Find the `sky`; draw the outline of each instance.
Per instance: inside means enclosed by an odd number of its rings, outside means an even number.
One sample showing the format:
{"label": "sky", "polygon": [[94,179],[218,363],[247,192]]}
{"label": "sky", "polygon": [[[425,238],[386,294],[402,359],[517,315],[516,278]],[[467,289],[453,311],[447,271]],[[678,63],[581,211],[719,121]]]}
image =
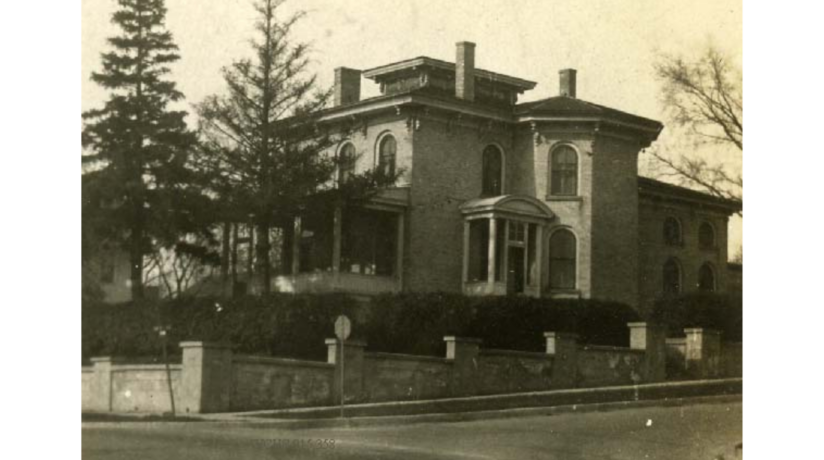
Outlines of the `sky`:
{"label": "sky", "polygon": [[[740,67],[742,54],[742,0],[574,0],[288,0],[283,11],[305,10],[309,16],[295,29],[295,39],[313,44],[313,70],[324,88],[332,85],[333,69],[340,66],[365,69],[422,55],[454,62],[456,41],[475,41],[477,67],[538,82],[536,88],[522,96],[521,102],[557,95],[559,69],[577,68],[579,98],[665,122],[652,65],[661,53],[693,55],[711,42],[732,58]],[[247,57],[255,14],[250,0],[167,0],[167,25],[180,49],[182,59],[172,67],[174,79],[186,97],[186,106],[225,89],[219,70],[239,57]],[[82,0],[81,106],[84,111],[102,105],[107,93],[89,81],[90,72],[100,69],[100,53],[106,51],[106,38],[118,33],[110,20],[116,0]],[[730,252],[736,251],[741,242],[742,224],[735,218],[730,230]],[[737,163],[729,151],[714,149],[701,153]],[[363,97],[378,95],[377,86],[364,79]],[[665,130],[660,141],[677,143],[672,130]]]}

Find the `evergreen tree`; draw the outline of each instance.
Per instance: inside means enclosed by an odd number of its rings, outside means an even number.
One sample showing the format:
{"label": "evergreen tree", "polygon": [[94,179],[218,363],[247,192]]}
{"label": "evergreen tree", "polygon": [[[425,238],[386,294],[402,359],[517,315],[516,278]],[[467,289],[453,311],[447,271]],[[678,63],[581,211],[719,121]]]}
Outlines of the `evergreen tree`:
{"label": "evergreen tree", "polygon": [[156,241],[171,242],[180,234],[200,230],[205,197],[193,186],[192,171],[187,167],[188,155],[197,142],[196,134],[186,128],[184,111],[172,110],[169,105],[184,98],[169,78],[169,65],[180,59],[171,34],[165,27],[166,8],[163,0],[118,0],[118,8],[111,20],[120,28],[120,34],[108,40],[113,50],[102,54],[102,71],[93,73],[90,79],[109,91],[110,95],[103,108],[85,112],[82,138],[84,149],[84,232],[94,232],[94,237],[116,242],[130,254],[132,297],[137,300],[143,297],[143,259]]}
{"label": "evergreen tree", "polygon": [[281,21],[276,18],[276,11],[285,0],[261,0],[254,5],[259,17],[255,25],[256,39],[251,42],[255,58],[238,60],[222,71],[229,94],[207,98],[198,108],[204,142],[200,166],[213,178],[213,188],[221,203],[226,204],[225,215],[236,222],[246,222],[250,217],[255,229],[255,266],[256,290],[264,294],[270,291],[271,269],[271,228],[280,227],[289,235],[294,217],[306,211],[309,199],[319,204],[318,196],[326,196],[325,204],[338,202],[343,196],[351,200],[364,198],[382,186],[393,183],[398,174],[378,171],[348,176],[346,187],[334,187],[333,174],[340,159],[325,154],[347,131],[336,127],[336,135],[330,135],[331,128],[320,123],[319,116],[332,92],[317,90],[316,76],[309,71],[309,47],[303,43],[292,43],[291,28],[304,16],[301,12]]}

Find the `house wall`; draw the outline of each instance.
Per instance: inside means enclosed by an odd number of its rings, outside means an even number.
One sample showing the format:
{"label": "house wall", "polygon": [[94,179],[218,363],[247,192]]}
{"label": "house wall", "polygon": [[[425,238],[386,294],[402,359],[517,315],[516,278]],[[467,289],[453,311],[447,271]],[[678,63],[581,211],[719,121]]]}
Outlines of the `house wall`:
{"label": "house wall", "polygon": [[[576,290],[581,297],[589,299],[592,295],[591,259],[592,251],[592,235],[591,231],[593,163],[591,136],[587,133],[568,128],[564,130],[541,124],[535,133],[528,130],[519,131],[518,139],[528,140],[521,143],[528,149],[521,156],[520,174],[527,178],[525,186],[518,187],[515,192],[533,196],[546,202],[556,217],[549,225],[544,236],[543,253],[544,268],[542,273],[545,295],[551,296],[555,294],[549,290],[549,239],[554,231],[560,228],[570,229],[576,236],[578,247]],[[578,197],[555,197],[550,195],[551,165],[551,151],[563,144],[573,146],[578,153]],[[521,183],[517,179],[513,179],[512,183]],[[559,293],[565,295],[570,293]]]}
{"label": "house wall", "polygon": [[[653,306],[655,300],[663,294],[663,266],[669,258],[674,257],[680,262],[682,275],[682,292],[689,292],[698,290],[698,271],[703,263],[710,262],[715,269],[717,292],[725,292],[727,288],[727,259],[728,217],[722,213],[681,203],[658,201],[643,197],[639,203],[639,282],[640,297],[645,301],[640,305],[643,314],[649,312]],[[681,222],[683,242],[681,246],[670,246],[664,243],[663,224],[666,217],[675,217]],[[705,220],[714,226],[716,234],[716,247],[712,249],[701,249],[698,242],[698,228]]]}
{"label": "house wall", "polygon": [[622,302],[634,307],[639,305],[638,279],[639,259],[637,249],[639,217],[638,212],[637,156],[641,146],[636,142],[622,140],[599,135],[593,146],[592,199],[591,233],[592,243],[591,269],[592,283],[592,297]]}
{"label": "house wall", "polygon": [[[516,156],[512,148],[512,134],[505,128],[486,129],[479,122],[457,121],[431,115],[422,118],[414,134],[414,168],[411,173],[410,208],[408,214],[408,249],[407,270],[405,274],[405,289],[420,292],[443,291],[460,292],[462,288],[463,234],[463,222],[459,207],[463,202],[480,196],[482,183],[482,153],[485,147],[492,143],[498,144],[504,151],[506,177],[509,178]],[[504,193],[509,192],[513,180],[505,180]]]}

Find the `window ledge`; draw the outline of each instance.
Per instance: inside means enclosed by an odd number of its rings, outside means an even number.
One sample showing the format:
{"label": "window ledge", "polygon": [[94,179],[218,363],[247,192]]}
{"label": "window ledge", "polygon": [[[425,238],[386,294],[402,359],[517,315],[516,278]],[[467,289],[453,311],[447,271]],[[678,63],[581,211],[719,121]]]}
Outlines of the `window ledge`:
{"label": "window ledge", "polygon": [[553,195],[549,195],[545,197],[545,201],[563,201],[580,202],[584,201],[582,196],[565,196]]}

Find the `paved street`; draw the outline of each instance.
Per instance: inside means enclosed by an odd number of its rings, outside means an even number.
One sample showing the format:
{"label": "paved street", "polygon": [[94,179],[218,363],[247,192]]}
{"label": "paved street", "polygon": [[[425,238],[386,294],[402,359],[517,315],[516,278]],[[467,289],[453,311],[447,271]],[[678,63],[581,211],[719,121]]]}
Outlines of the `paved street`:
{"label": "paved street", "polygon": [[82,434],[84,460],[103,459],[271,459],[294,458],[325,459],[550,459],[574,460],[579,459],[611,460],[626,459],[692,459],[713,460],[734,458],[734,446],[742,441],[742,402],[709,403],[680,407],[653,407],[617,410],[609,412],[526,417],[513,419],[344,429],[276,430],[269,427],[233,426],[202,422],[182,423],[160,423],[138,422],[99,424],[84,424]]}

